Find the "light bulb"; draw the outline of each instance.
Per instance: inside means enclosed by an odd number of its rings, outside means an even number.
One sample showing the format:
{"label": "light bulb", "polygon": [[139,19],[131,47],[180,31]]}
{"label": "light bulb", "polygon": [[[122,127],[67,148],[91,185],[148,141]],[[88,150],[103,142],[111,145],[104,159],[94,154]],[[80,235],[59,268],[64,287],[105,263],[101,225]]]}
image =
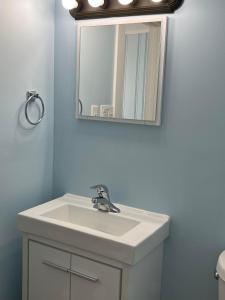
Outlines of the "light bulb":
{"label": "light bulb", "polygon": [[157,3],[162,2],[162,0],[150,0],[153,2]]}
{"label": "light bulb", "polygon": [[129,5],[135,0],[118,0],[121,5]]}
{"label": "light bulb", "polygon": [[75,0],[62,0],[62,4],[65,9],[70,10],[74,9],[78,7],[78,2]]}
{"label": "light bulb", "polygon": [[88,0],[89,5],[95,8],[100,7],[104,5],[104,0]]}

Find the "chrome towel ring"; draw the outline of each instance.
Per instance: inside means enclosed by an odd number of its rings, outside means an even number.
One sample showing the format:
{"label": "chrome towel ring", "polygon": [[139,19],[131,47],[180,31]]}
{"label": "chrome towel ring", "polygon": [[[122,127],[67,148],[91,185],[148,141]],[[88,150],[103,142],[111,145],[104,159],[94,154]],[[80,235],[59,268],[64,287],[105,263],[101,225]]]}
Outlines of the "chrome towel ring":
{"label": "chrome towel ring", "polygon": [[[45,114],[45,106],[43,101],[39,94],[35,91],[28,91],[26,95],[26,98],[27,100],[25,104],[25,116],[28,123],[35,126],[39,124],[42,120]],[[28,108],[30,104],[36,101],[37,100],[39,100],[41,104],[41,115],[39,119],[35,122],[30,119],[28,112]]]}

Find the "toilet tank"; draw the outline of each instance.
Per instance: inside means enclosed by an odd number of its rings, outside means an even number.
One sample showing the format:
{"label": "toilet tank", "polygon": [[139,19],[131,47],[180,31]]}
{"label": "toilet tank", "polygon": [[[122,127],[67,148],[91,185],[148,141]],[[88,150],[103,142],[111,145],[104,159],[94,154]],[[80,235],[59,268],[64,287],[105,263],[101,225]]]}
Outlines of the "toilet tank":
{"label": "toilet tank", "polygon": [[216,270],[216,276],[219,281],[219,299],[217,300],[225,300],[225,250],[219,257]]}

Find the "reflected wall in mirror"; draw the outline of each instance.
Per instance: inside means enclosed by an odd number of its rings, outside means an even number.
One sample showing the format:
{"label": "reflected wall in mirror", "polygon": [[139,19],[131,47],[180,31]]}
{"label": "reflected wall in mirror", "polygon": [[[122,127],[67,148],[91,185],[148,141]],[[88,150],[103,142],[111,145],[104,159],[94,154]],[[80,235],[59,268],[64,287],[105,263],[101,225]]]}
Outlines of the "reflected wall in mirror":
{"label": "reflected wall in mirror", "polygon": [[80,21],[78,27],[78,43],[79,47],[78,56],[77,102],[77,118],[134,123],[156,125],[160,125],[160,121],[163,83],[163,77],[165,53],[167,18],[158,16],[152,16],[150,17],[138,17],[118,18],[103,20]]}

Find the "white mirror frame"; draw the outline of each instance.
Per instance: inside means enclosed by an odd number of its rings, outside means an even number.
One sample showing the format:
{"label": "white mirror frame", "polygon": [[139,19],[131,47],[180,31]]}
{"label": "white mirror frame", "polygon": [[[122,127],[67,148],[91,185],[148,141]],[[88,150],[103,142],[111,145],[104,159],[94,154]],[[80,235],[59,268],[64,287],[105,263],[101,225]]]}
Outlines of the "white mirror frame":
{"label": "white mirror frame", "polygon": [[[76,118],[78,119],[99,121],[110,122],[122,123],[137,124],[148,125],[161,126],[161,120],[162,100],[163,96],[164,74],[166,53],[167,31],[167,26],[168,20],[167,16],[163,15],[152,15],[150,16],[140,16],[124,17],[112,18],[89,20],[85,20],[77,21],[77,57],[76,90]],[[80,58],[81,36],[81,27],[92,26],[112,25],[125,24],[143,23],[146,22],[161,22],[161,44],[160,63],[159,72],[158,89],[157,102],[156,113],[156,117],[155,121],[137,120],[128,119],[108,118],[98,117],[83,115],[79,115],[79,97],[80,75]]]}

